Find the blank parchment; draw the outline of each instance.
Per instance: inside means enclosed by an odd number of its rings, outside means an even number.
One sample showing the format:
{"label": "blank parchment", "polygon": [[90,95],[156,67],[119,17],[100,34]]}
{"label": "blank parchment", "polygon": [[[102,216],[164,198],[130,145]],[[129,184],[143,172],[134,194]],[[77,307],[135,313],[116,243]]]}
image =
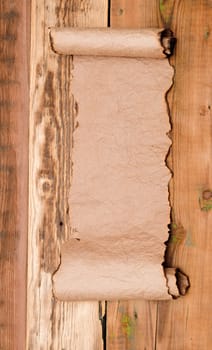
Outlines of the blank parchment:
{"label": "blank parchment", "polygon": [[169,299],[180,294],[176,285],[175,268],[164,270],[162,264],[164,260],[165,247],[164,243],[168,238],[168,225],[170,221],[170,209],[168,197],[168,185],[170,178],[170,172],[165,162],[171,141],[167,135],[170,129],[169,118],[165,96],[172,84],[173,70],[166,57],[160,30],[125,30],[57,29],[51,31],[51,40],[53,48],[57,53],[73,55],[72,88],[77,114],[75,120],[73,155],[73,166],[72,183],[70,191],[70,209],[73,234],[73,239],[64,243],[61,252],[61,264],[54,278],[54,292],[57,297],[63,300],[128,299],[133,298],[158,299]]}

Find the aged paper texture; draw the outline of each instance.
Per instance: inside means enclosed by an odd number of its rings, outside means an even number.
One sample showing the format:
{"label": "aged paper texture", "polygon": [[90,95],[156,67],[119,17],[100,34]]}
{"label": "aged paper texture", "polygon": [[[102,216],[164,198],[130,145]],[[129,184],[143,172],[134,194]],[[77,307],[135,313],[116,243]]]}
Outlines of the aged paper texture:
{"label": "aged paper texture", "polygon": [[78,111],[75,122],[73,157],[73,175],[70,193],[70,203],[73,239],[63,245],[61,255],[61,265],[54,278],[54,288],[56,297],[67,300],[120,299],[138,298],[155,299],[171,299],[162,265],[164,258],[165,247],[164,243],[168,238],[168,225],[170,221],[170,210],[168,198],[168,185],[171,173],[164,162],[170,146],[170,141],[167,135],[170,129],[169,119],[165,95],[172,84],[173,71],[167,59],[160,53],[158,57],[114,57],[92,56],[92,47],[90,56],[73,56],[72,88]]}

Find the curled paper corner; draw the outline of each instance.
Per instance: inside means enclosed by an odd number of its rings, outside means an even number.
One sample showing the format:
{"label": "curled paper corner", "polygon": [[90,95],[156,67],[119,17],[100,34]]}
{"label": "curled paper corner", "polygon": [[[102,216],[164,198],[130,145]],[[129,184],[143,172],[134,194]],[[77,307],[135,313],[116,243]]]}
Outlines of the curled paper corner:
{"label": "curled paper corner", "polygon": [[[178,268],[170,267],[164,267],[164,275],[166,279],[166,282],[169,295],[171,295],[173,299],[176,299],[187,294],[190,284],[189,277]],[[173,32],[169,29],[165,29],[160,32],[160,38],[161,44],[164,49],[163,53],[168,57],[172,56],[176,43],[176,39],[173,34]],[[170,108],[168,100],[168,95],[174,84],[175,72],[175,67],[170,64],[173,70],[173,74],[172,83],[170,87],[165,94],[165,99],[167,107],[167,113],[169,117],[170,130],[167,134],[172,141],[171,135],[172,129],[172,120],[170,112]],[[168,185],[170,213],[170,218],[172,217],[171,213],[172,209],[170,198],[170,182],[173,177],[173,171],[169,163],[169,157],[172,145],[172,142],[165,158],[165,163],[170,172],[171,177]],[[166,265],[166,254],[165,252],[164,261],[162,265]],[[171,234],[171,231],[169,231],[169,238]],[[167,240],[165,244],[169,241]],[[169,247],[167,246],[166,250]]]}
{"label": "curled paper corner", "polygon": [[52,51],[53,52],[56,54],[57,54],[57,52],[54,46],[54,39],[52,35],[52,27],[48,27],[48,31],[49,43],[50,48]]}
{"label": "curled paper corner", "polygon": [[175,38],[173,33],[171,29],[167,28],[163,30],[159,33],[160,35],[160,39],[161,45],[164,49],[163,53],[168,57],[169,57],[173,54],[176,42],[176,38]]}
{"label": "curled paper corner", "polygon": [[176,273],[177,285],[180,292],[180,295],[185,296],[188,291],[190,287],[190,281],[188,276],[179,269],[176,269]]}
{"label": "curled paper corner", "polygon": [[167,282],[168,293],[172,296],[173,299],[180,298],[178,297],[186,295],[187,292],[190,287],[190,284],[189,277],[180,270],[181,269],[175,268],[164,268],[164,274],[166,278]]}

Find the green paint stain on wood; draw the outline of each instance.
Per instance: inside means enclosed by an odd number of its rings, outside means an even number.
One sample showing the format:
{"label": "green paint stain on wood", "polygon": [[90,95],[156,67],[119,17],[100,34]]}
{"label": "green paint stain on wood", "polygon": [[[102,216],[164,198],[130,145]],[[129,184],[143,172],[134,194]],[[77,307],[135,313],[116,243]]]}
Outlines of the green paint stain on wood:
{"label": "green paint stain on wood", "polygon": [[161,17],[164,23],[164,25],[167,25],[168,27],[168,23],[170,23],[172,16],[173,3],[172,2],[173,0],[166,2],[166,0],[160,0],[159,5],[159,6]]}
{"label": "green paint stain on wood", "polygon": [[206,191],[203,191],[203,193],[199,193],[199,205],[201,210],[207,212],[211,210],[212,208],[212,199],[208,196],[204,198],[205,192],[210,192],[210,190]]}
{"label": "green paint stain on wood", "polygon": [[181,242],[183,240],[181,238],[176,236],[176,235],[173,234],[171,237],[171,238],[170,242],[173,243],[175,243],[176,244]]}
{"label": "green paint stain on wood", "polygon": [[110,340],[113,341],[116,337],[115,333],[111,333],[109,336]]}
{"label": "green paint stain on wood", "polygon": [[160,8],[161,13],[163,13],[165,9],[165,5],[163,0],[160,0],[159,6]]}
{"label": "green paint stain on wood", "polygon": [[176,223],[172,223],[171,225],[172,229],[176,229],[175,230],[177,229],[177,224]]}
{"label": "green paint stain on wood", "polygon": [[203,206],[202,204],[201,210],[208,212],[209,211],[212,209],[212,201],[211,200],[209,201],[204,201]]}
{"label": "green paint stain on wood", "polygon": [[190,247],[194,246],[194,245],[191,234],[192,233],[188,232],[186,237],[185,246],[189,246]]}
{"label": "green paint stain on wood", "polygon": [[122,330],[125,335],[126,335],[128,339],[132,337],[134,332],[135,326],[134,322],[133,321],[130,316],[129,316],[126,314],[124,314],[121,319]]}

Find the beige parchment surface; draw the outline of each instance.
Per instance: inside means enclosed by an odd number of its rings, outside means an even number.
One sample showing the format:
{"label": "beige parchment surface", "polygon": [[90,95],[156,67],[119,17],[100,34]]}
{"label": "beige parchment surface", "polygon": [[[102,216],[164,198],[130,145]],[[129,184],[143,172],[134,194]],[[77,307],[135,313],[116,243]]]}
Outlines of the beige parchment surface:
{"label": "beige parchment surface", "polygon": [[170,179],[170,172],[164,162],[170,146],[170,141],[167,135],[170,127],[165,94],[172,84],[173,70],[165,57],[161,59],[161,54],[154,58],[140,57],[135,58],[117,57],[93,57],[91,48],[91,56],[73,56],[72,85],[73,93],[77,106],[78,113],[75,122],[73,157],[73,178],[70,193],[70,206],[73,231],[73,239],[63,245],[61,253],[61,265],[54,277],[54,292],[57,297],[64,300],[123,299],[137,298],[154,299],[171,299],[162,265],[165,249],[164,243],[168,238],[168,225],[170,221],[170,210],[168,198],[168,183]]}

